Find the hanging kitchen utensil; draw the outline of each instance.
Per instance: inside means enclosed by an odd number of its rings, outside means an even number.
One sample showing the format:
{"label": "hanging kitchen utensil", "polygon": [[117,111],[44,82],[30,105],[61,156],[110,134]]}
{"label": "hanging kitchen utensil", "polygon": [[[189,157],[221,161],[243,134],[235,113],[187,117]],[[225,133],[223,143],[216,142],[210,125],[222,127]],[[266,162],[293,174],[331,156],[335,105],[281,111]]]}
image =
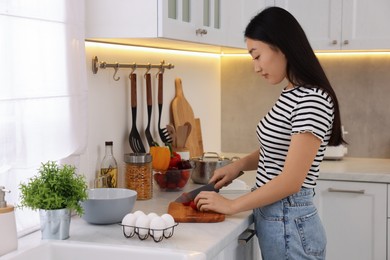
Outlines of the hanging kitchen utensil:
{"label": "hanging kitchen utensil", "polygon": [[176,131],[175,127],[171,124],[167,124],[169,125],[166,125],[166,128],[169,135],[172,141],[172,147],[176,147],[177,143],[176,144],[177,138]]}
{"label": "hanging kitchen utensil", "polygon": [[131,99],[132,121],[132,126],[131,131],[129,135],[129,143],[132,150],[136,153],[144,153],[146,152],[140,135],[136,127],[137,107],[137,84],[136,75],[135,73],[131,73],[129,77],[130,78],[131,92]]}
{"label": "hanging kitchen utensil", "polygon": [[150,125],[152,110],[152,100],[151,81],[151,75],[150,73],[146,73],[145,75],[146,81],[146,91],[147,107],[147,111],[148,117],[147,126],[145,130],[145,135],[150,148],[151,147],[155,145],[155,141],[154,141],[150,131]]}
{"label": "hanging kitchen utensil", "polygon": [[[195,126],[195,122],[194,113],[191,106],[184,96],[182,85],[182,82],[180,78],[176,78],[175,85],[176,95],[172,101],[171,108],[173,119],[174,124],[176,128],[181,125],[185,125],[185,122],[189,122],[193,126]],[[186,145],[190,152],[190,157],[197,157],[202,155],[204,152],[199,149],[199,143],[198,136],[195,131],[191,131],[187,140],[187,145]]]}
{"label": "hanging kitchen utensil", "polygon": [[171,143],[172,141],[166,128],[161,128],[161,119],[163,103],[163,73],[159,73],[158,76],[158,106],[159,112],[158,125],[158,129],[159,135],[163,143]]}

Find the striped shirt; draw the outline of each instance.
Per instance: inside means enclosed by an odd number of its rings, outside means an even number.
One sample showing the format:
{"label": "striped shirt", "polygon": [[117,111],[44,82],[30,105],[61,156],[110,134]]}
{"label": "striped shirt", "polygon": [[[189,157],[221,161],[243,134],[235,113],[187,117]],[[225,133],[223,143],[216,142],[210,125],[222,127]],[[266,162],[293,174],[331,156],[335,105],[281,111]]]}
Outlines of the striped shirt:
{"label": "striped shirt", "polygon": [[302,187],[309,188],[314,188],[319,174],[319,167],[324,155],[326,147],[330,138],[334,115],[333,103],[330,96],[323,89],[299,86],[291,89],[283,90],[279,98],[273,107],[259,123],[256,130],[257,135],[260,145],[260,152],[256,180],[256,186],[259,187],[266,183],[282,172],[291,140],[292,135],[306,132],[310,132],[321,140],[321,145],[307,175]]}

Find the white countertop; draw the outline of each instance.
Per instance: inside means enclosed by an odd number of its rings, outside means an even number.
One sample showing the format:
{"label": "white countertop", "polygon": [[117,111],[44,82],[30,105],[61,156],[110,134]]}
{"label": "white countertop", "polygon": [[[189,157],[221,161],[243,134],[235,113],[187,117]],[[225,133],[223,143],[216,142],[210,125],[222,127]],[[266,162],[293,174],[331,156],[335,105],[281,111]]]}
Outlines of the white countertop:
{"label": "white countertop", "polygon": [[[113,245],[123,245],[164,248],[201,252],[207,256],[207,259],[212,259],[232,241],[235,239],[253,223],[252,211],[248,211],[232,216],[227,216],[223,222],[215,223],[181,223],[175,228],[173,236],[168,239],[164,238],[161,242],[155,243],[151,237],[142,241],[136,236],[127,239],[122,232],[122,228],[119,224],[107,225],[93,225],[89,224],[77,216],[73,217],[71,221],[70,237],[67,241],[91,242],[95,243]],[[183,192],[191,190],[202,185],[189,183],[182,192],[164,192],[159,191],[157,187],[154,188],[154,194],[152,200],[136,201],[133,211],[140,210],[147,214],[153,212],[161,215],[167,212],[169,203],[177,198]],[[35,246],[42,242],[40,230],[34,233],[19,239],[19,252]],[[234,197],[241,194],[224,194],[228,197]]]}
{"label": "white countertop", "polygon": [[[252,214],[252,210],[235,215],[226,217],[225,221],[218,223],[180,223],[176,228],[173,236],[158,243],[154,242],[152,238],[142,241],[137,237],[125,238],[122,232],[120,225],[92,225],[87,223],[82,219],[76,216],[72,218],[70,234],[69,240],[73,241],[90,242],[104,244],[128,245],[135,246],[154,247],[195,251],[205,253],[208,259],[212,259],[232,241],[238,237],[244,230],[253,223]],[[343,160],[335,161],[325,161],[321,164],[320,175],[320,180],[354,181],[365,182],[390,183],[390,159],[350,158],[346,156]],[[160,215],[167,212],[168,204],[179,196],[183,192],[160,192],[156,186],[154,192],[153,199],[144,201],[137,201],[133,211],[141,210],[147,213],[154,212]],[[36,246],[41,242],[41,235],[39,231],[19,239],[19,251]],[[244,181],[250,186],[254,185],[256,171],[249,171],[239,178]],[[190,183],[185,187],[184,191],[188,191],[200,186],[195,184]],[[228,197],[235,197],[241,195],[228,192],[223,195]],[[241,157],[245,155],[240,154]]]}
{"label": "white countertop", "polygon": [[[341,160],[324,160],[321,164],[320,169],[319,180],[325,180],[352,181],[365,182],[390,183],[390,159],[362,158],[345,157]],[[249,171],[239,178],[245,181],[250,186],[254,186],[256,171]],[[229,158],[236,156],[243,158],[246,154],[227,153],[223,155]]]}
{"label": "white countertop", "polygon": [[357,158],[346,157],[339,161],[323,161],[321,165],[319,179],[326,180],[355,181],[367,182],[390,183],[390,159]]}

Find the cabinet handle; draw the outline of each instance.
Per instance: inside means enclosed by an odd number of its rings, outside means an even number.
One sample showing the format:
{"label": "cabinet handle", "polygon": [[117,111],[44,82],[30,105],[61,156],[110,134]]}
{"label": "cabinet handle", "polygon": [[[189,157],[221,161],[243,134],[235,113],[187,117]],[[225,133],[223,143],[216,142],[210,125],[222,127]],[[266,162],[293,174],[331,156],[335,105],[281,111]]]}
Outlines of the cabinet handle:
{"label": "cabinet handle", "polygon": [[344,40],[343,43],[344,45],[348,45],[349,43],[349,41],[348,40]]}
{"label": "cabinet handle", "polygon": [[335,45],[339,42],[337,40],[333,40],[331,43],[334,45]]}
{"label": "cabinet handle", "polygon": [[363,190],[348,190],[342,189],[328,188],[328,192],[334,192],[349,193],[360,194],[364,194],[365,192],[364,188]]}
{"label": "cabinet handle", "polygon": [[200,28],[196,30],[196,35],[201,35],[202,36],[206,34],[207,34],[207,30],[205,29],[200,29]]}
{"label": "cabinet handle", "polygon": [[240,245],[244,245],[248,243],[252,238],[255,234],[255,230],[251,229],[246,229],[238,238],[238,244]]}

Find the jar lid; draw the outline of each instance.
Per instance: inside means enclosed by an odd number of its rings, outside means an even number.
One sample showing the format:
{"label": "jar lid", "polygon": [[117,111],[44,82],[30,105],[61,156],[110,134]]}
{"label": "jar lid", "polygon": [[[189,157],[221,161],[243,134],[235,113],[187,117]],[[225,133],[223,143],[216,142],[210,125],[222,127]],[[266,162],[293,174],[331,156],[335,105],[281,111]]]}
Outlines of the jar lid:
{"label": "jar lid", "polygon": [[131,153],[129,154],[125,154],[124,157],[124,161],[127,163],[148,163],[152,161],[152,157],[150,153]]}

